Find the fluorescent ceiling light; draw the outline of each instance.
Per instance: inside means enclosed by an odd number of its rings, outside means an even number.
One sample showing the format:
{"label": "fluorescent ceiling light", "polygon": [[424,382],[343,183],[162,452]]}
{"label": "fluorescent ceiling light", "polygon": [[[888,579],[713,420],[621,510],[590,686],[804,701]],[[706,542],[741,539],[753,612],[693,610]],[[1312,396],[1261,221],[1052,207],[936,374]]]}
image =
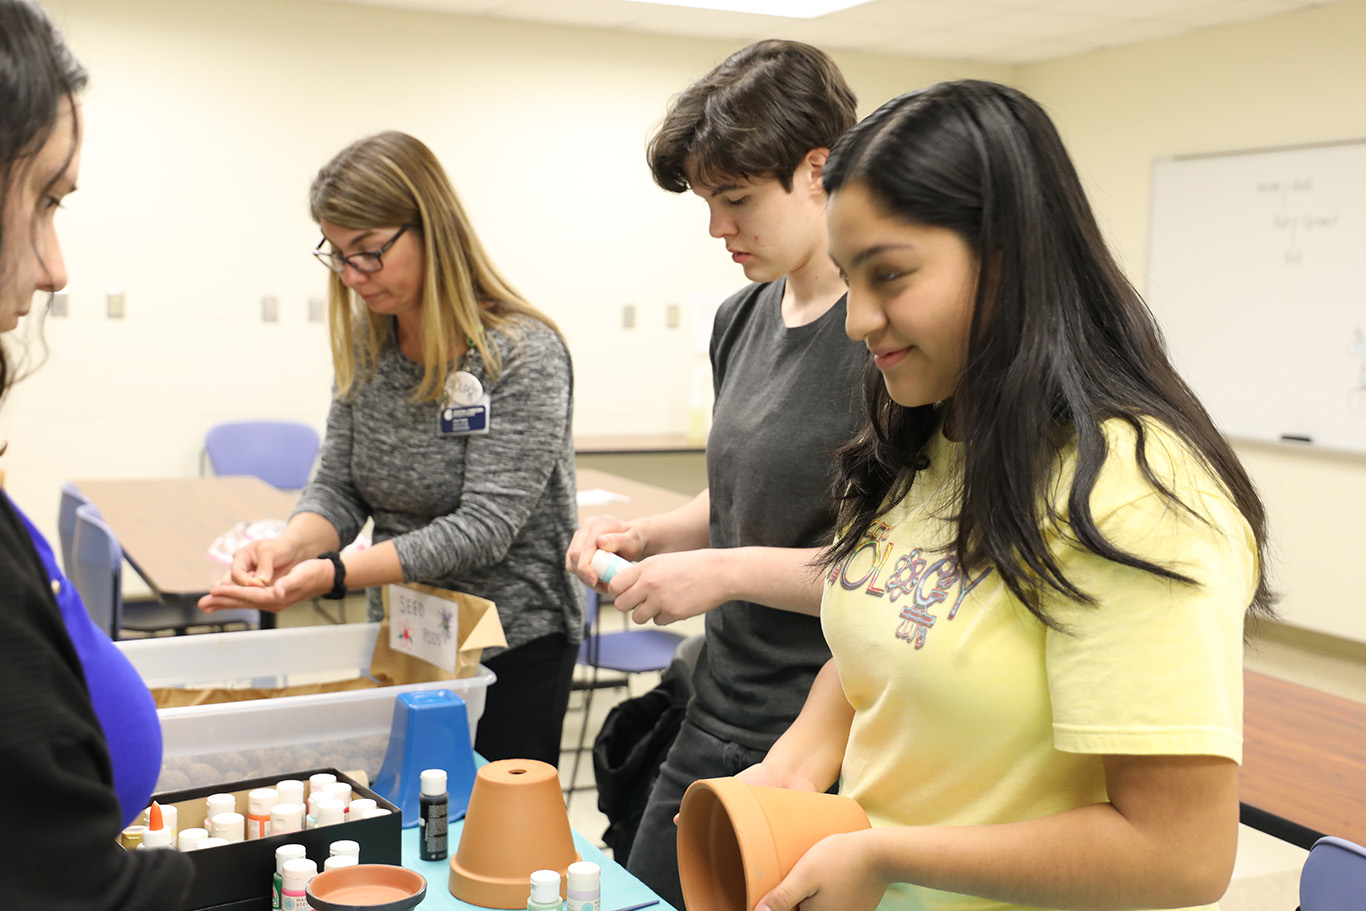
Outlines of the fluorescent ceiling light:
{"label": "fluorescent ceiling light", "polygon": [[634,2],[732,12],[740,12],[789,18],[810,19],[862,5],[869,0],[629,0]]}

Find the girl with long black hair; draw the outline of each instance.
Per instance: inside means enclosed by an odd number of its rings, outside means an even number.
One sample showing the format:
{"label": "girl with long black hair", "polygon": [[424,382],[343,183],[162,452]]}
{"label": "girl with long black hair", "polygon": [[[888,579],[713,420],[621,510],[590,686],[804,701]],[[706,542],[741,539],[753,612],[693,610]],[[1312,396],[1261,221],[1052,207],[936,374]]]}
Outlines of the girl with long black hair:
{"label": "girl with long black hair", "polygon": [[844,136],[825,165],[831,253],[850,285],[846,327],[875,357],[866,388],[870,420],[839,456],[841,513],[827,562],[821,623],[833,654],[794,725],[744,778],[754,783],[823,790],[836,781],[869,812],[874,828],[820,841],[758,906],[768,910],[1172,908],[1210,905],[1226,890],[1236,852],[1244,623],[1270,614],[1264,508],[1235,455],[1167,357],[1154,319],[1110,255],[1058,133],[1038,103],[1003,85],[970,81],[939,85],[892,100]]}

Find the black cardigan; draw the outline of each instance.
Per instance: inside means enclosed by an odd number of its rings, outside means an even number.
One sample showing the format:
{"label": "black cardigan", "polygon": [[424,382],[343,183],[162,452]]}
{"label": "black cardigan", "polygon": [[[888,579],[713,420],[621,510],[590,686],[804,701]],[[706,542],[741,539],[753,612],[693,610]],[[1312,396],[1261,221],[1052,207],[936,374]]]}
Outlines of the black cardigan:
{"label": "black cardigan", "polygon": [[93,709],[79,657],[69,638],[48,577],[24,525],[6,496],[0,493],[0,906],[18,911],[77,911],[169,911],[181,908],[191,876],[189,860],[174,850],[126,851],[117,844],[122,818],[103,731]]}

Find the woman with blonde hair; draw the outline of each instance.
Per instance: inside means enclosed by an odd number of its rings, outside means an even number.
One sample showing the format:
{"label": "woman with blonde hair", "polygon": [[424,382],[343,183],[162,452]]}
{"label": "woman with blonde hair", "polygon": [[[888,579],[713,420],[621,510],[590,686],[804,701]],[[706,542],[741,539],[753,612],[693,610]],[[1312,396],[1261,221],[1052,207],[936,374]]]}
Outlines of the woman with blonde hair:
{"label": "woman with blonde hair", "polygon": [[[387,131],[356,141],[324,166],[313,182],[309,207],[323,234],[314,255],[330,269],[330,314],[336,386],[319,468],[280,538],[250,543],[236,553],[230,576],[200,602],[205,610],[247,606],[276,611],[312,597],[342,598],[348,588],[369,588],[369,619],[383,617],[380,585],[415,581],[495,601],[509,647],[485,651],[484,661],[497,675],[478,727],[476,747],[486,758],[533,758],[555,764],[584,612],[582,587],[564,567],[562,556],[578,523],[572,440],[572,370],[568,350],[554,323],[518,295],[490,262],[435,154],[413,136]],[[339,554],[368,518],[374,520],[373,547]]]}

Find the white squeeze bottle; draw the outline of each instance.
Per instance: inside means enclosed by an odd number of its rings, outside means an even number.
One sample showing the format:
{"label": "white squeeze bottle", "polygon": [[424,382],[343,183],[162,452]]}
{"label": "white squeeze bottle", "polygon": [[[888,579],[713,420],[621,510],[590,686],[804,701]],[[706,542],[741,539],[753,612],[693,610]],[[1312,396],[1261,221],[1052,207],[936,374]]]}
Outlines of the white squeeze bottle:
{"label": "white squeeze bottle", "polygon": [[596,863],[584,861],[569,864],[567,871],[567,894],[566,911],[601,911],[600,868]]}
{"label": "white squeeze bottle", "polygon": [[307,899],[306,890],[307,883],[317,874],[317,866],[314,861],[302,858],[288,860],[284,865],[281,900],[281,911],[311,911],[311,907]]}
{"label": "white squeeze bottle", "polygon": [[614,576],[622,570],[633,564],[614,553],[599,549],[595,551],[590,564],[603,584],[609,583]]}
{"label": "white squeeze bottle", "polygon": [[272,911],[280,911],[282,904],[284,865],[289,861],[304,858],[306,853],[306,846],[299,844],[286,844],[278,847],[275,852],[276,870],[273,876],[272,889]]}

